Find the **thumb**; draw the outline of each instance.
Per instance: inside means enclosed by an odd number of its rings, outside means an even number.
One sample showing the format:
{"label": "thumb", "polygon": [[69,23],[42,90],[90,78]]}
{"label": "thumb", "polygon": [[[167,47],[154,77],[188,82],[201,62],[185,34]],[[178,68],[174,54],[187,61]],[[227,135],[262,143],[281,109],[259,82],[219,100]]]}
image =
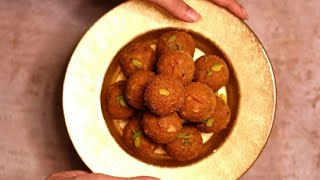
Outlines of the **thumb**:
{"label": "thumb", "polygon": [[156,178],[144,176],[129,178],[124,178],[111,176],[99,173],[91,173],[89,174],[84,174],[79,176],[75,176],[68,179],[62,179],[65,180],[158,180],[160,179]]}
{"label": "thumb", "polygon": [[198,21],[201,17],[201,15],[188,5],[182,0],[148,0],[151,2],[158,5],[164,9],[173,16],[183,21],[189,22],[193,22]]}

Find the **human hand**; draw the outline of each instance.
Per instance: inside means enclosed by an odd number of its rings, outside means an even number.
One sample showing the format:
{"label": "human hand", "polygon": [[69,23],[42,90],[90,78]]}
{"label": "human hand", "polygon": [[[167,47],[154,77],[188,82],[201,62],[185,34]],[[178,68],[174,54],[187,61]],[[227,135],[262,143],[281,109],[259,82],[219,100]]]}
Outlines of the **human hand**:
{"label": "human hand", "polygon": [[159,179],[155,178],[143,176],[140,177],[126,178],[115,177],[98,173],[89,173],[84,171],[80,171],[76,170],[78,171],[68,171],[56,173],[52,174],[45,179],[48,180],[157,180]]}
{"label": "human hand", "polygon": [[[193,22],[198,21],[201,17],[201,15],[188,5],[182,0],[148,0],[158,5],[164,9],[172,15],[178,19],[188,22]],[[238,17],[243,20],[248,19],[248,15],[244,8],[235,0],[210,0],[214,3],[224,8],[225,8]]]}

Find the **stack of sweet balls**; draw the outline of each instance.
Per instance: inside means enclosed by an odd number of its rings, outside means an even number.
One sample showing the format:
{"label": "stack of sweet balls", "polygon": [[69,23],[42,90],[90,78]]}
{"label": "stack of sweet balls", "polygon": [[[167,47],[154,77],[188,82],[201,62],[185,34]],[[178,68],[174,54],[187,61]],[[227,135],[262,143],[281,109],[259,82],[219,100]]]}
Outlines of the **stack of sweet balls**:
{"label": "stack of sweet balls", "polygon": [[[230,111],[228,106],[223,99],[215,95],[215,92],[227,84],[229,77],[229,73],[227,65],[224,60],[214,55],[205,55],[199,58],[194,62],[193,57],[195,50],[195,42],[190,34],[184,31],[170,31],[161,35],[158,41],[156,52],[151,48],[149,44],[141,43],[132,43],[120,51],[119,60],[122,72],[128,79],[114,83],[108,88],[106,97],[107,111],[110,116],[115,119],[127,119],[128,122],[123,131],[123,140],[130,150],[141,155],[151,155],[160,144],[162,144],[167,154],[172,158],[178,161],[187,161],[196,158],[202,150],[203,144],[203,140],[200,132],[209,133],[216,133],[226,128],[230,118]],[[143,114],[138,117],[137,114]]]}

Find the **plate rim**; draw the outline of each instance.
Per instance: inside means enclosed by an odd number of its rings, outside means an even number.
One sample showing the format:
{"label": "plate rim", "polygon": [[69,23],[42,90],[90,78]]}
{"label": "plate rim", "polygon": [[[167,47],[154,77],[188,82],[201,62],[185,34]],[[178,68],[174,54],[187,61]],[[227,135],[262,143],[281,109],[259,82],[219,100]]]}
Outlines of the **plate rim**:
{"label": "plate rim", "polygon": [[[71,128],[66,117],[66,113],[65,108],[65,100],[66,102],[65,95],[65,88],[67,82],[68,84],[68,77],[71,64],[71,63],[76,60],[72,60],[76,58],[75,56],[75,52],[80,48],[80,44],[82,43],[84,38],[86,38],[93,28],[107,16],[112,12],[115,11],[120,8],[129,4],[133,4],[138,2],[136,1],[130,1],[123,3],[108,12],[104,15],[91,27],[90,28],[81,39],[74,52],[68,65],[65,76],[63,86],[63,94],[62,98],[63,102],[63,111],[65,119],[65,121],[69,136],[71,140],[74,147],[81,158],[88,168],[95,172],[85,159],[83,155],[84,154],[79,153],[79,150],[75,143],[75,138],[73,138],[73,136],[71,132]],[[268,126],[270,127],[267,131],[267,138],[263,144],[264,144],[259,153],[255,158],[249,167],[246,168],[246,169],[238,178],[241,176],[250,169],[256,160],[258,159],[267,143],[270,137],[270,135],[275,120],[277,104],[277,90],[276,81],[274,73],[272,64],[268,55],[265,49],[260,41],[256,35],[249,26],[245,23],[241,21],[242,24],[246,26],[246,28],[251,32],[249,33],[253,34],[261,47],[262,52],[263,50],[264,56],[265,58],[268,63],[272,81],[273,93],[273,102],[272,117],[271,124]],[[227,13],[228,15],[226,16],[230,16],[234,19],[235,17]],[[189,3],[190,0],[186,1]],[[216,7],[218,6],[212,5]],[[221,10],[219,11],[223,11],[225,10]]]}

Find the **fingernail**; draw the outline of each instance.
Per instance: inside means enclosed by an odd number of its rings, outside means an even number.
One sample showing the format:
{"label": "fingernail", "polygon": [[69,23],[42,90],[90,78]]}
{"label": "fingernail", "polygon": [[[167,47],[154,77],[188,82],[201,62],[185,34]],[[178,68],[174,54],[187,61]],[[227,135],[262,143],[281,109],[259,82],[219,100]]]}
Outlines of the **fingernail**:
{"label": "fingernail", "polygon": [[244,14],[244,19],[248,20],[249,17],[248,14],[244,8],[241,9],[243,16]]}
{"label": "fingernail", "polygon": [[185,15],[186,21],[190,22],[194,22],[198,21],[201,17],[201,15],[191,8],[189,8],[186,13]]}
{"label": "fingernail", "polygon": [[128,179],[135,180],[160,180],[160,179],[153,177],[144,176],[140,176],[138,177],[130,178]]}

